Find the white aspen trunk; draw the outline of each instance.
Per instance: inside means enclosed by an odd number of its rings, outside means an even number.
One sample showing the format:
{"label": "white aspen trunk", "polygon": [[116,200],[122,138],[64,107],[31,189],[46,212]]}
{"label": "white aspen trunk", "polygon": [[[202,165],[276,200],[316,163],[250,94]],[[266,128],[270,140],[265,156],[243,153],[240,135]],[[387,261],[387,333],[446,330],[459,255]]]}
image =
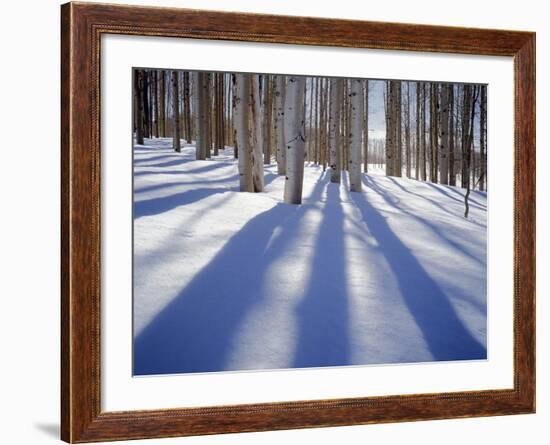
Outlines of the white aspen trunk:
{"label": "white aspen trunk", "polygon": [[205,154],[204,152],[206,158],[211,158],[212,140],[212,103],[210,91],[211,91],[211,73],[204,73],[202,93],[202,100],[204,104],[204,116],[205,140],[206,141],[204,146]]}
{"label": "white aspen trunk", "polygon": [[386,176],[395,176],[396,156],[396,145],[397,147],[396,138],[397,134],[396,127],[396,90],[395,81],[387,81],[386,84],[386,132],[385,155],[385,172]]}
{"label": "white aspen trunk", "polygon": [[296,77],[291,75],[288,79],[285,98],[285,116],[286,156],[287,161],[284,193],[284,202],[288,204],[301,204],[302,200],[302,194],[304,167],[305,143],[305,118],[304,99],[306,82],[306,78],[302,76]]}
{"label": "white aspen trunk", "polygon": [[393,115],[391,84],[390,80],[386,80],[384,102],[384,114],[386,125],[386,137],[384,142],[385,160],[385,164],[386,176],[389,176],[393,174],[393,158],[392,154],[393,146]]}
{"label": "white aspen trunk", "polygon": [[411,164],[412,166],[411,157],[411,137],[410,132],[411,134],[410,127],[410,101],[411,97],[410,92],[410,82],[407,82],[406,85],[407,86],[405,116],[405,136],[406,158],[406,175],[409,179],[411,176]]}
{"label": "white aspen trunk", "polygon": [[309,116],[307,130],[307,158],[309,162],[314,161],[314,141],[315,139],[313,135],[313,108],[315,88],[314,85],[315,83],[314,78],[309,78],[310,101],[309,102]]}
{"label": "white aspen trunk", "polygon": [[470,132],[470,118],[472,103],[472,94],[471,85],[464,85],[463,88],[462,122],[461,141],[462,151],[461,186],[463,188],[467,188],[469,181],[469,162],[468,139]]}
{"label": "white aspen trunk", "polygon": [[342,101],[343,89],[343,80],[332,78],[330,81],[330,103],[329,126],[329,163],[331,171],[331,182],[336,183],[340,183],[341,175],[341,163],[342,141],[340,129],[340,122],[341,118],[340,113]]}
{"label": "white aspen trunk", "polygon": [[421,179],[426,182],[427,178],[426,165],[426,84],[422,82],[421,93],[421,136],[420,140],[421,144],[420,151],[420,160],[421,164],[420,168],[421,174]]}
{"label": "white aspen trunk", "polygon": [[357,79],[353,79],[350,83],[351,117],[350,127],[351,137],[351,142],[349,163],[350,185],[350,191],[355,192],[361,192],[362,188],[361,160],[362,146],[362,138],[364,118],[363,80]]}
{"label": "white aspen trunk", "polygon": [[396,128],[394,157],[395,163],[394,172],[394,176],[398,177],[402,177],[402,156],[403,152],[402,141],[402,94],[401,81],[395,81],[395,100],[394,104],[395,108],[395,124]]}
{"label": "white aspen trunk", "polygon": [[237,144],[239,148],[238,165],[240,184],[240,191],[254,192],[254,188],[252,172],[252,165],[250,141],[249,110],[250,106],[249,102],[250,98],[250,75],[244,74],[236,74],[235,117],[235,123],[237,138]]}
{"label": "white aspen trunk", "polygon": [[278,75],[276,76],[275,89],[275,109],[276,107],[274,127],[276,134],[276,149],[277,171],[279,175],[286,175],[286,161],[284,124],[285,118],[284,113],[285,103],[284,105],[285,97],[285,76]]}
{"label": "white aspen trunk", "polygon": [[455,85],[451,85],[449,89],[449,185],[456,185],[455,160],[455,130],[454,93]]}
{"label": "white aspen trunk", "polygon": [[237,133],[236,126],[237,128],[236,119],[236,97],[237,91],[236,74],[231,74],[231,93],[232,97],[231,104],[231,133],[232,141],[234,149],[234,158],[238,158],[238,146]]}
{"label": "white aspen trunk", "polygon": [[447,185],[449,182],[449,156],[450,158],[449,119],[450,115],[449,111],[449,89],[453,87],[449,85],[442,85],[440,89],[440,101],[441,105],[440,122],[439,129],[440,127],[440,163],[439,161],[440,169],[440,183]]}
{"label": "white aspen trunk", "polygon": [[269,165],[271,161],[271,152],[272,108],[271,96],[272,88],[271,75],[264,75],[263,92],[263,117],[264,115],[262,126],[263,124],[263,161],[264,165]]}
{"label": "white aspen trunk", "polygon": [[480,109],[480,171],[479,188],[481,191],[485,191],[486,177],[486,158],[487,154],[486,141],[486,128],[487,98],[487,88],[486,84],[481,86]]}
{"label": "white aspen trunk", "polygon": [[263,192],[264,190],[263,152],[262,118],[263,114],[260,96],[260,82],[259,75],[253,75],[251,80],[250,103],[250,117],[251,139],[250,144],[251,148],[252,176],[253,178],[254,192]]}
{"label": "white aspen trunk", "polygon": [[364,173],[368,172],[368,166],[369,158],[368,160],[369,146],[369,121],[368,117],[369,111],[369,81],[365,79],[364,84],[364,95],[365,99],[364,108],[364,121],[363,144],[363,157]]}
{"label": "white aspen trunk", "polygon": [[320,162],[322,166],[324,172],[326,171],[327,157],[327,112],[328,84],[328,79],[320,79],[320,87],[321,91],[320,104],[320,117],[319,124],[320,128],[319,137]]}

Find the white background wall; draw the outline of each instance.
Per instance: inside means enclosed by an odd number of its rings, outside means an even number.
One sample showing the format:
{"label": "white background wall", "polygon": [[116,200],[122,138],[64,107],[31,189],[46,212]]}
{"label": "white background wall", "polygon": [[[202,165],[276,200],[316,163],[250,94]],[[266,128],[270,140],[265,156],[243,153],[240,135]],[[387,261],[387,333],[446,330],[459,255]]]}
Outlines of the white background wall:
{"label": "white background wall", "polygon": [[[59,0],[28,0],[4,2],[1,27],[0,112],[0,334],[0,404],[1,416],[0,443],[39,445],[57,440],[59,403],[59,212]],[[550,33],[545,2],[535,0],[487,2],[476,0],[445,2],[438,0],[388,0],[379,2],[299,0],[234,0],[230,2],[219,0],[134,0],[127,3],[196,8],[433,24],[532,30],[537,32],[538,122],[538,242],[537,363],[538,383],[536,415],[410,423],[158,440],[147,443],[204,444],[272,444],[301,442],[326,443],[412,443],[435,444],[490,443],[509,444],[523,442],[534,444],[547,443],[550,419],[550,368],[549,364],[550,306],[544,297],[549,295],[548,267],[550,247],[548,232],[543,229],[549,217],[549,202],[544,192],[550,188],[549,175],[544,175],[542,167],[550,162],[548,151],[550,140],[544,130],[550,118],[548,77]]]}

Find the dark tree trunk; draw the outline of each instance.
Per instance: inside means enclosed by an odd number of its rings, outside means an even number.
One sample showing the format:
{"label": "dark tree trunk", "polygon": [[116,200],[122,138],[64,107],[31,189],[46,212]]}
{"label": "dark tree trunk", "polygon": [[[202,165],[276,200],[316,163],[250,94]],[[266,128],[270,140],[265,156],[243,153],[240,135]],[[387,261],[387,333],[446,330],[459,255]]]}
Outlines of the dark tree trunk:
{"label": "dark tree trunk", "polygon": [[159,108],[158,103],[159,105],[158,96],[158,74],[157,70],[152,70],[152,81],[151,79],[152,86],[152,99],[153,121],[153,133],[154,137],[159,138]]}
{"label": "dark tree trunk", "polygon": [[165,71],[161,69],[158,74],[160,78],[160,83],[159,88],[160,92],[159,97],[159,129],[161,137],[166,137],[166,84]]}
{"label": "dark tree trunk", "polygon": [[173,147],[176,152],[181,152],[180,132],[179,117],[179,79],[178,71],[172,71],[172,92],[173,96],[172,100],[173,108]]}
{"label": "dark tree trunk", "polygon": [[143,83],[142,96],[144,115],[144,137],[151,138],[151,124],[149,102],[149,76],[147,71],[143,69]]}
{"label": "dark tree trunk", "polygon": [[455,162],[455,130],[454,121],[455,123],[454,114],[454,86],[451,84],[449,94],[449,184],[455,187],[456,183]]}
{"label": "dark tree trunk", "polygon": [[469,178],[470,168],[471,168],[470,161],[472,153],[474,126],[475,106],[479,92],[479,87],[473,85],[473,89],[471,93],[469,91],[470,110],[470,115],[465,117],[469,120],[469,127],[466,139],[466,159],[467,157],[466,166],[467,179],[466,184],[466,191],[464,199],[465,208],[465,212],[464,217],[468,219],[469,211],[469,198],[471,187]]}
{"label": "dark tree trunk", "polygon": [[144,119],[143,100],[143,75],[141,70],[134,70],[135,106],[136,111],[135,116],[136,140],[137,144],[144,145],[144,138],[143,123]]}
{"label": "dark tree trunk", "polygon": [[192,131],[190,105],[190,79],[189,72],[184,72],[183,77],[183,123],[186,142],[190,145],[192,142]]}

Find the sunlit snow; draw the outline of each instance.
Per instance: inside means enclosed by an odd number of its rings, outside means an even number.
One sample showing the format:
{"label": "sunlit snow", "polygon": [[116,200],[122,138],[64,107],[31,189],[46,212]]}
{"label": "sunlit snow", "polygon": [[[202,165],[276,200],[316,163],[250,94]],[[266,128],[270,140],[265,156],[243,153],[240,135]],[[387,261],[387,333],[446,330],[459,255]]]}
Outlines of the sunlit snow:
{"label": "sunlit snow", "polygon": [[194,146],[183,146],[182,153],[173,152],[170,139],[145,140],[146,145],[134,147],[134,371],[135,375],[395,363],[486,358],[486,193],[471,192],[469,220],[464,218],[463,189],[402,178],[385,177],[375,166],[363,179],[363,193],[351,193],[346,173],[340,185],[332,184],[320,166],[306,164],[302,206],[282,203],[284,177],[277,175],[274,164],[265,167],[266,193],[239,193],[237,165],[230,147],[211,160],[195,161]]}

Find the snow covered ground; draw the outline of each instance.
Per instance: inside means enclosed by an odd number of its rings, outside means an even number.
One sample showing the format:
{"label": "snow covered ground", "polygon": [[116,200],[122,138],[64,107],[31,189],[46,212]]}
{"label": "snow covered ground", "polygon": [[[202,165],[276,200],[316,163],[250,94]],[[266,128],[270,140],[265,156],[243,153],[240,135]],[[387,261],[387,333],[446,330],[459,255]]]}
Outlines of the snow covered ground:
{"label": "snow covered ground", "polygon": [[438,360],[486,359],[486,194],[472,191],[469,220],[463,218],[463,189],[383,176],[378,169],[364,176],[363,193],[350,193],[347,174],[340,185],[333,184],[319,166],[306,165],[302,206],[282,204],[284,178],[277,176],[275,164],[265,167],[266,193],[255,194],[238,192],[237,165],[230,148],[212,160],[195,161],[193,146],[184,146],[181,153],[173,152],[170,139],[155,139],[134,147],[134,371],[135,375],[438,361]]}

